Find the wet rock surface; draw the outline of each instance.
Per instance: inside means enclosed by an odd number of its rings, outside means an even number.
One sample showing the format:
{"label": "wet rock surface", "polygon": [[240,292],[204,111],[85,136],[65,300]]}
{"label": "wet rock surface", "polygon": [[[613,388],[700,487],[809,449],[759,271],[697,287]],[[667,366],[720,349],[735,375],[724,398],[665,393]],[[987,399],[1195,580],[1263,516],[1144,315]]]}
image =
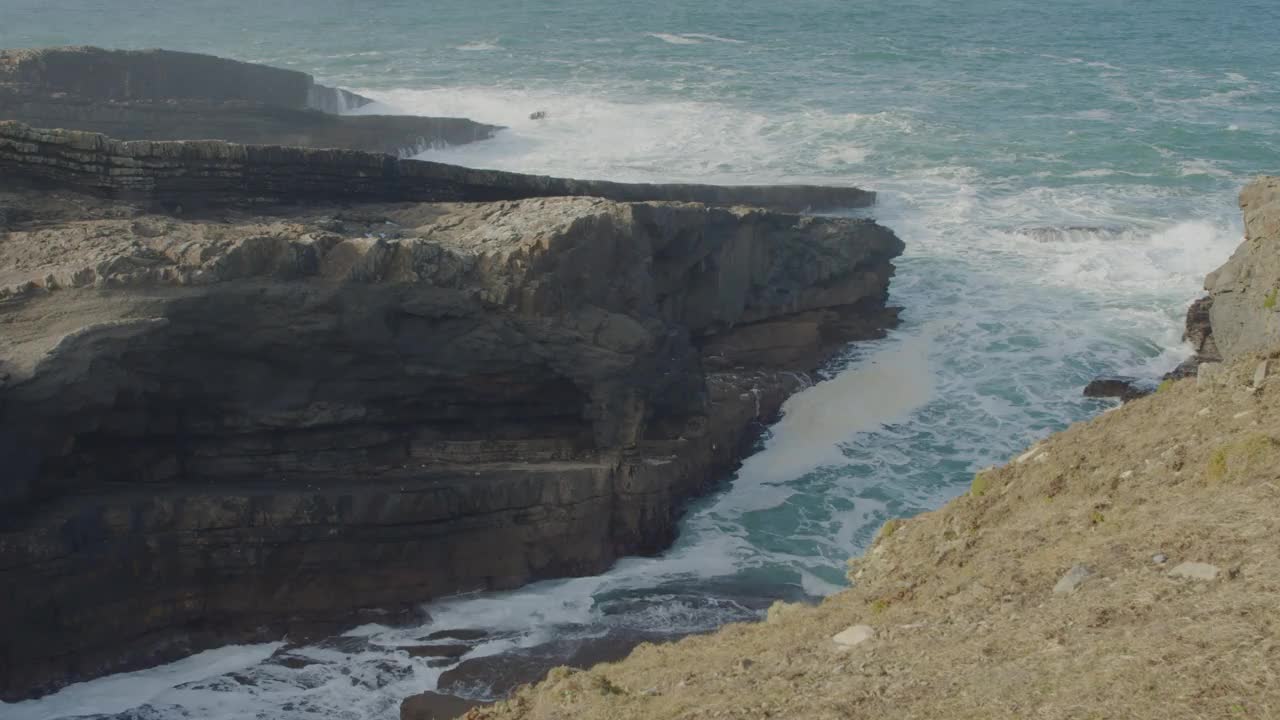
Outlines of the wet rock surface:
{"label": "wet rock surface", "polygon": [[1091,381],[1083,390],[1084,396],[1095,398],[1117,398],[1125,402],[1139,398],[1151,393],[1155,388],[1140,379],[1126,376],[1101,376]]}

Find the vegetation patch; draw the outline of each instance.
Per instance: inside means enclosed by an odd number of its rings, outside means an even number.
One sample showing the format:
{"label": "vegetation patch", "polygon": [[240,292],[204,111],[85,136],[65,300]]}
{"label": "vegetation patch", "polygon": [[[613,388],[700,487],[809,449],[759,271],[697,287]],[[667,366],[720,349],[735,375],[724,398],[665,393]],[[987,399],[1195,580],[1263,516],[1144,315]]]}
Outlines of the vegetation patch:
{"label": "vegetation patch", "polygon": [[889,538],[902,526],[903,522],[901,519],[895,518],[887,521],[881,528],[874,542],[878,543]]}
{"label": "vegetation patch", "polygon": [[1206,478],[1213,482],[1219,482],[1230,476],[1238,476],[1261,470],[1265,470],[1272,466],[1280,449],[1280,443],[1274,438],[1267,435],[1254,433],[1239,441],[1221,446],[1212,453],[1206,466]]}
{"label": "vegetation patch", "polygon": [[974,497],[982,497],[990,488],[990,480],[987,473],[980,473],[975,475],[970,487],[970,495]]}
{"label": "vegetation patch", "polygon": [[1280,290],[1280,288],[1274,288],[1264,296],[1263,308],[1270,310],[1275,308],[1277,303],[1277,295]]}

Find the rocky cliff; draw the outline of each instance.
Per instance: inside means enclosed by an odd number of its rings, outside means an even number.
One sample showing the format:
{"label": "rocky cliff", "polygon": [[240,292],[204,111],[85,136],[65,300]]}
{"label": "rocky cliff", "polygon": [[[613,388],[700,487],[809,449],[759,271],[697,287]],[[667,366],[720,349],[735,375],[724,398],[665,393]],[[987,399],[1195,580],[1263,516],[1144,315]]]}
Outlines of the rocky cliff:
{"label": "rocky cliff", "polygon": [[[759,427],[818,364],[850,339],[874,337],[895,320],[883,301],[901,241],[873,222],[674,202],[618,202],[597,198],[538,198],[466,204],[374,203],[271,205],[264,199],[300,199],[297,188],[345,189],[360,199],[493,199],[491,195],[606,190],[620,197],[795,198],[791,190],[591,184],[472,171],[351,153],[197,143],[118,143],[95,135],[34,131],[10,123],[0,127],[0,325],[0,575],[0,619],[8,630],[0,659],[0,695],[12,699],[72,681],[238,640],[329,632],[370,612],[400,614],[433,597],[465,590],[509,588],[541,577],[600,572],[622,554],[655,552],[670,542],[681,503],[725,475]],[[222,201],[199,214],[156,213],[156,199],[189,204],[204,192]]]}
{"label": "rocky cliff", "polygon": [[1198,317],[1203,334],[1213,342],[1212,358],[1230,359],[1280,346],[1280,304],[1276,301],[1280,290],[1280,177],[1262,177],[1242,191],[1240,202],[1245,218],[1246,238],[1226,264],[1206,277],[1205,288],[1210,295],[1192,308],[1188,323],[1190,328]]}
{"label": "rocky cliff", "polygon": [[286,202],[294,203],[392,201],[465,202],[524,199],[534,197],[590,196],[622,201],[689,201],[715,205],[749,205],[792,212],[870,206],[875,194],[858,188],[797,185],[771,186],[720,186],[681,184],[634,184],[556,178],[468,168],[349,150],[318,150],[295,147],[240,145],[214,141],[160,142],[142,141],[124,142],[94,133],[36,129],[14,122],[0,122],[0,173],[57,187],[73,187],[124,200],[189,210],[203,207]]}
{"label": "rocky cliff", "polygon": [[[777,603],[764,623],[729,626],[712,635],[638,648],[629,658],[583,672],[562,668],[503,702],[467,713],[470,720],[626,719],[715,717],[840,719],[854,717],[963,718],[1265,718],[1280,706],[1280,646],[1276,625],[1275,593],[1280,584],[1280,517],[1275,510],[1280,494],[1280,391],[1276,371],[1280,351],[1267,298],[1274,294],[1280,227],[1275,178],[1263,178],[1242,193],[1249,237],[1227,266],[1211,276],[1213,330],[1226,361],[1202,366],[1198,377],[1172,381],[1156,393],[1048,438],[1003,466],[978,473],[969,492],[935,512],[886,524],[868,552],[850,563],[851,588],[813,607]],[[417,720],[416,704],[406,703],[401,716]]]}
{"label": "rocky cliff", "polygon": [[0,51],[0,120],[13,120],[40,127],[102,132],[118,138],[159,140],[212,139],[241,143],[345,148],[392,154],[413,154],[431,146],[463,144],[491,137],[499,128],[465,119],[400,116],[338,116],[342,112],[369,104],[373,101],[345,90],[326,87],[306,73],[196,54],[163,50],[128,51],[83,47]]}

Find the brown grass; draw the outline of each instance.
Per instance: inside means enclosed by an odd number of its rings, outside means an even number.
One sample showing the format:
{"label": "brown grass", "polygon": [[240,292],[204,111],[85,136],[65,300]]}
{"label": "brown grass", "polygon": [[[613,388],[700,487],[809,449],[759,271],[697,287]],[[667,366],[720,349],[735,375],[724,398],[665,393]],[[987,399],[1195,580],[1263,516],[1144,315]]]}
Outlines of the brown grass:
{"label": "brown grass", "polygon": [[[543,720],[577,718],[1153,718],[1220,718],[1261,720],[1280,717],[1280,388],[1247,389],[1256,362],[1233,366],[1225,383],[1202,388],[1192,379],[1049,438],[1032,457],[981,473],[973,491],[935,512],[893,524],[851,568],[855,586],[815,607],[777,606],[763,623],[728,626],[716,634],[638,648],[627,660],[581,672],[557,668],[541,685],[522,688],[509,701],[472,711],[471,718]],[[1223,570],[1216,581],[1206,582],[1170,577],[1167,570],[1184,561],[1210,562]],[[841,652],[829,638],[852,623],[874,626],[877,638]],[[1076,563],[1094,572],[1074,593],[1059,596],[1051,591],[1058,579]]]}

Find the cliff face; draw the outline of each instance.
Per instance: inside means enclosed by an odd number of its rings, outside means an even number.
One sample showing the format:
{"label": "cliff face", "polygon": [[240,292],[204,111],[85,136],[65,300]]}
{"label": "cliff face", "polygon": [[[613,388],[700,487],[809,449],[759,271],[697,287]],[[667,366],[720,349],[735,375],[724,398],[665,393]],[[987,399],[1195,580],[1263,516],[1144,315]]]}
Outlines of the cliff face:
{"label": "cliff face", "polygon": [[1206,278],[1205,287],[1210,297],[1200,305],[1208,307],[1208,321],[1216,348],[1223,358],[1230,359],[1280,345],[1280,302],[1276,299],[1280,291],[1280,177],[1261,177],[1241,193],[1240,203],[1245,216],[1246,238],[1227,263]]}
{"label": "cliff face", "polygon": [[212,141],[167,142],[119,141],[102,135],[60,130],[42,130],[11,122],[0,122],[0,171],[14,178],[26,178],[90,191],[125,200],[186,208],[253,203],[296,202],[300,203],[389,201],[472,202],[560,196],[593,196],[624,202],[649,201],[688,201],[719,205],[743,204],[786,211],[865,207],[874,203],[874,193],[855,188],[808,186],[720,186],[677,184],[633,184],[568,179],[475,169],[348,150],[317,150],[295,147],[241,145]]}
{"label": "cliff face", "polygon": [[[872,222],[667,202],[620,203],[594,198],[535,199],[463,205],[409,203],[295,207],[227,205],[196,218],[163,215],[93,196],[9,187],[0,203],[0,465],[8,469],[0,483],[0,617],[9,631],[0,661],[0,693],[8,699],[225,642],[333,630],[369,609],[396,614],[446,592],[515,586],[539,578],[601,571],[622,554],[655,552],[670,542],[680,504],[729,470],[758,427],[803,380],[790,371],[810,371],[847,340],[878,335],[895,317],[882,303],[900,240]],[[53,133],[78,143],[55,161],[41,179],[89,176],[111,186],[140,176],[87,171],[123,145],[84,135]],[[133,144],[165,151],[135,159],[162,189],[167,148],[184,160],[209,148],[236,154],[223,167],[237,184],[246,160],[295,151],[200,144]]]}
{"label": "cliff face", "polygon": [[438,144],[458,145],[491,137],[499,128],[463,119],[398,116],[337,116],[341,112],[373,102],[350,91],[323,86],[304,73],[203,55],[162,50],[126,51],[78,47],[29,50],[0,50],[0,120],[13,120],[40,127],[100,132],[124,139],[174,140],[187,139],[216,139],[240,143],[348,148],[380,153],[411,154]]}

